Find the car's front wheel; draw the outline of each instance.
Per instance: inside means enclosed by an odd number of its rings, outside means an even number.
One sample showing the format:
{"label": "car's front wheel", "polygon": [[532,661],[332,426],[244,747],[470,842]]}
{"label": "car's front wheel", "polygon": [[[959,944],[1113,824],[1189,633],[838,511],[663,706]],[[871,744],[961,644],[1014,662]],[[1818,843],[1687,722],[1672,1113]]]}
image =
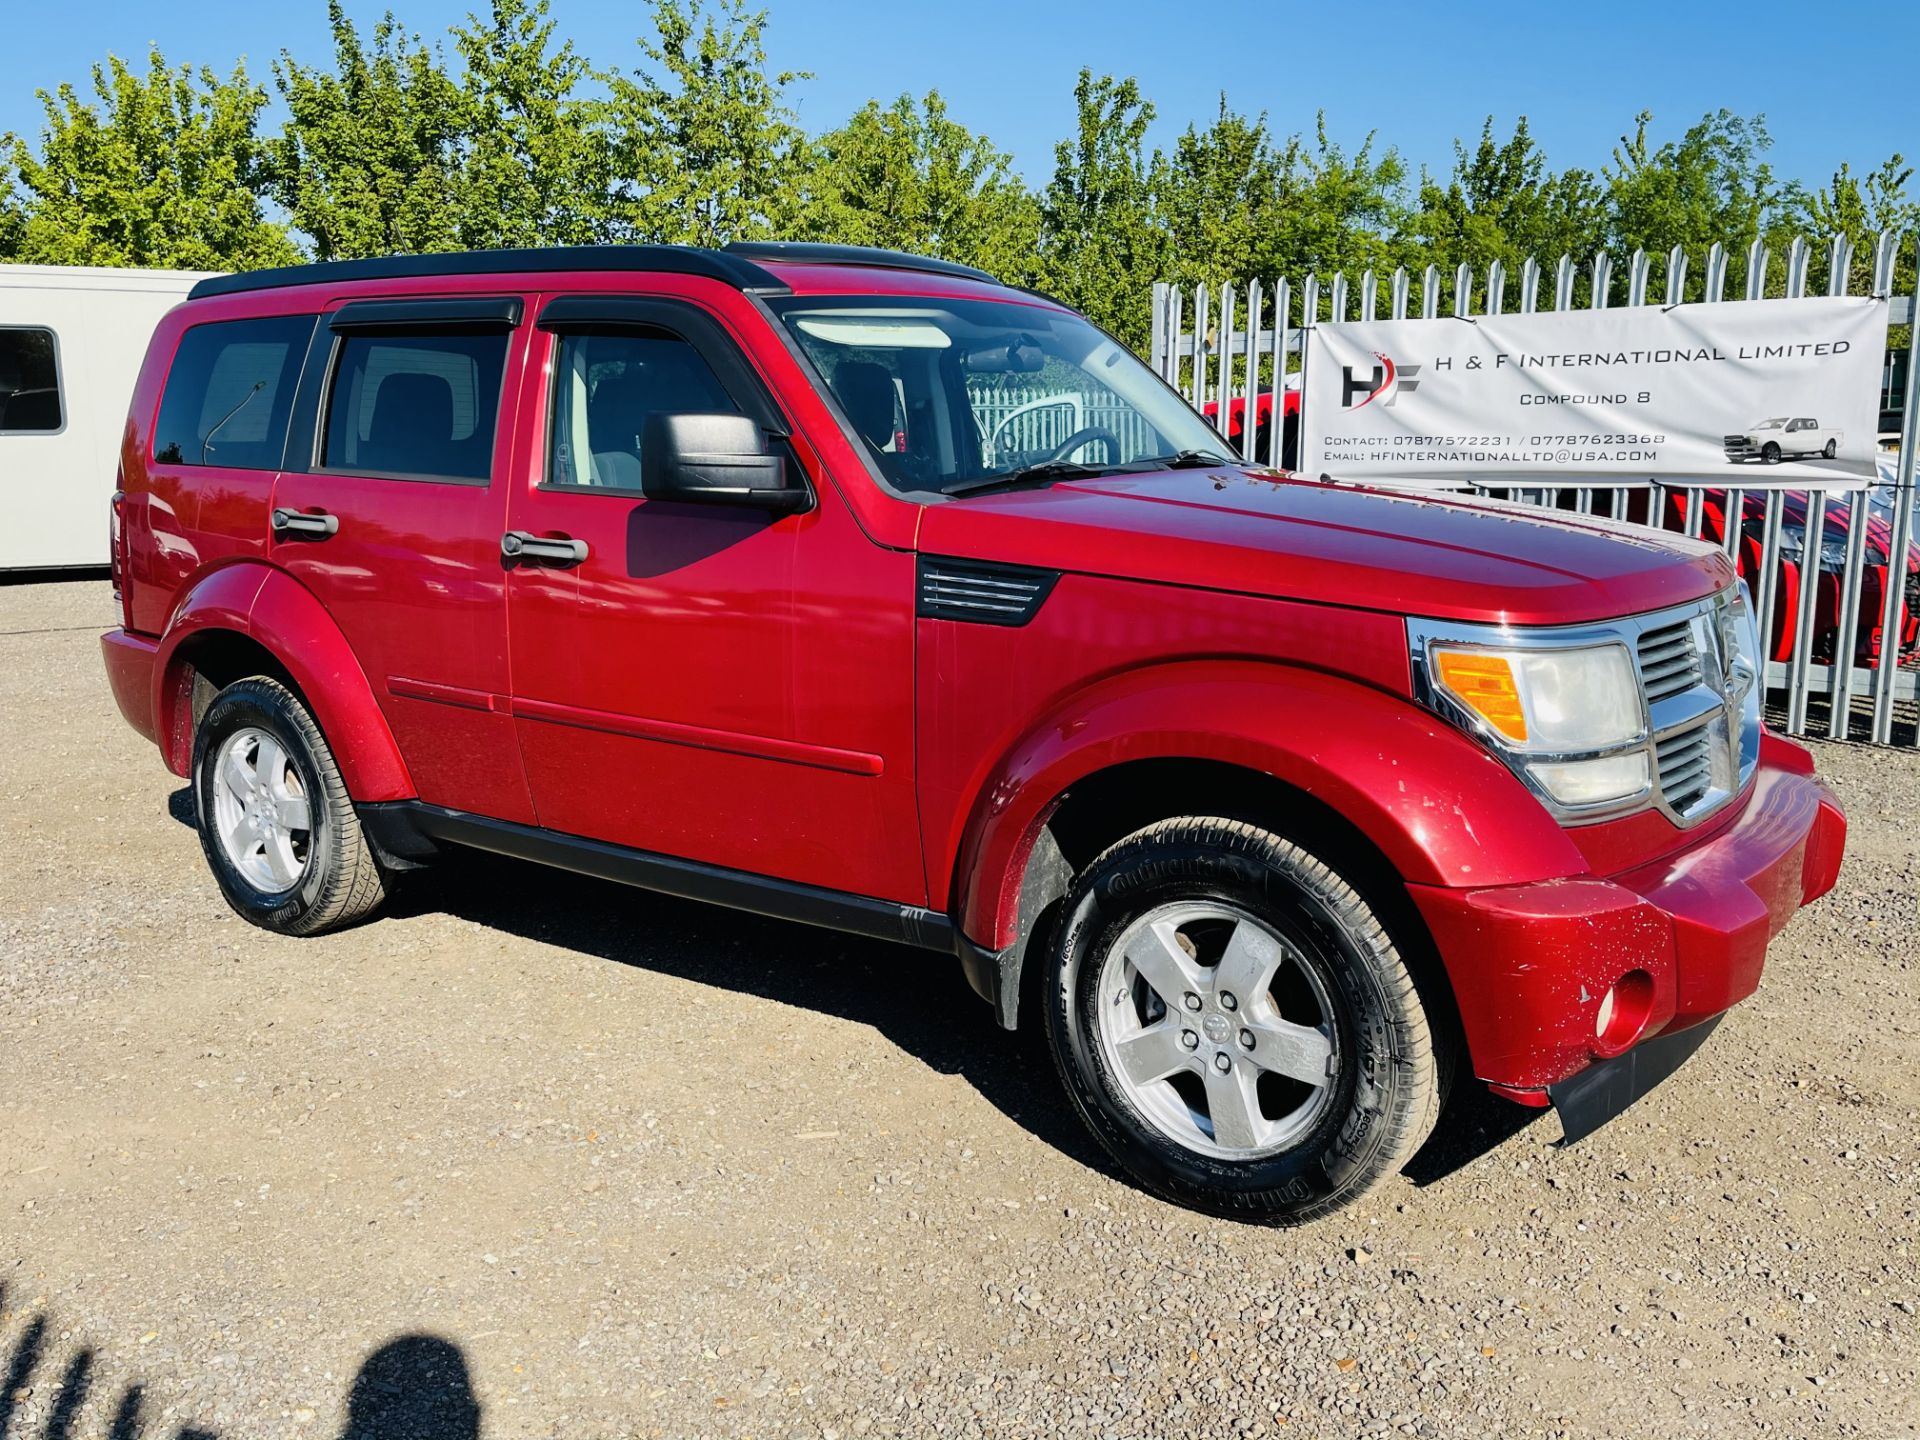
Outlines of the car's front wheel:
{"label": "car's front wheel", "polygon": [[386,877],[365,838],[327,742],[306,706],[287,687],[268,677],[253,677],[226,687],[213,698],[195,730],[193,773],[198,829],[206,858],[230,907],[250,922],[283,933],[310,935],[341,928],[367,916],[386,895]]}
{"label": "car's front wheel", "polygon": [[1047,1006],[1049,1037],[1065,1087],[1083,1119],[1116,1161],[1147,1188],[1184,1206],[1249,1221],[1294,1224],[1323,1216],[1353,1201],[1405,1164],[1432,1129],[1443,1096],[1443,1040],[1430,1023],[1410,973],[1374,909],[1341,875],[1299,845],[1244,822],[1198,817],[1169,820],[1136,833],[1105,852],[1076,879],[1055,938]]}
{"label": "car's front wheel", "polygon": [[1782,451],[1779,443],[1770,441],[1765,444],[1762,450],[1762,458],[1766,464],[1778,464],[1782,457]]}

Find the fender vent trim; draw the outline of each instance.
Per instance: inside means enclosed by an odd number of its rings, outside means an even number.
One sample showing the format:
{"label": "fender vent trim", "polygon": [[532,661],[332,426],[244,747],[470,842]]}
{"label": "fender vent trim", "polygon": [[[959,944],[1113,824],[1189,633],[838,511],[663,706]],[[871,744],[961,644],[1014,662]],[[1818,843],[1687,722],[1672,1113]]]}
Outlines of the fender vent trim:
{"label": "fender vent trim", "polygon": [[1024,626],[1035,617],[1059,577],[1057,572],[1021,567],[922,555],[918,561],[916,614],[920,617],[1011,627]]}

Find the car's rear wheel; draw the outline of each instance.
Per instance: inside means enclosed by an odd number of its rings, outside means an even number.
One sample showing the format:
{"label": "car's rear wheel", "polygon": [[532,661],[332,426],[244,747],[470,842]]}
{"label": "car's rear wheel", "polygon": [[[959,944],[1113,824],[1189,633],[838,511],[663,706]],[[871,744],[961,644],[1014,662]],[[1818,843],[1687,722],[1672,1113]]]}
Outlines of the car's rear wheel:
{"label": "car's rear wheel", "polygon": [[386,895],[386,877],[362,833],[352,803],[322,732],[303,703],[287,687],[268,677],[255,677],[229,685],[214,697],[196,728],[193,770],[198,828],[204,853],[228,904],[249,922],[283,933],[310,935],[351,925],[371,912]]}
{"label": "car's rear wheel", "polygon": [[1313,1220],[1353,1201],[1403,1165],[1431,1131],[1442,1098],[1443,1058],[1409,970],[1374,910],[1350,883],[1302,847],[1245,822],[1184,817],[1146,828],[1107,850],[1076,879],[1055,938],[1047,1006],[1049,1037],[1066,1090],[1095,1136],[1134,1179],[1175,1203],[1234,1218],[1282,1224]]}
{"label": "car's rear wheel", "polygon": [[1778,464],[1782,457],[1782,451],[1778,443],[1769,441],[1764,446],[1762,450],[1762,457],[1765,463],[1772,464]]}
{"label": "car's rear wheel", "polygon": [[1834,459],[1837,453],[1837,442],[1830,438],[1826,443],[1822,452],[1824,458],[1830,460]]}

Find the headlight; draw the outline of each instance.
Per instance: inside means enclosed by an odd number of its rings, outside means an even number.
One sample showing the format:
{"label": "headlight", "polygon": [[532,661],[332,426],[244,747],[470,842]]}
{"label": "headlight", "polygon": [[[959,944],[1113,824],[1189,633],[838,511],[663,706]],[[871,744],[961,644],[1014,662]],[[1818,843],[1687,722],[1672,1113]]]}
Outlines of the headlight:
{"label": "headlight", "polygon": [[[1847,544],[1846,535],[1823,535],[1820,560],[1822,569],[1831,572],[1843,571],[1846,562]],[[1783,530],[1780,543],[1781,554],[1784,559],[1798,565],[1804,560],[1805,533],[1802,529]]]}
{"label": "headlight", "polygon": [[1522,648],[1438,638],[1427,646],[1428,680],[1442,705],[1483,736],[1520,775],[1557,806],[1571,813],[1613,808],[1647,795],[1652,787],[1645,741],[1648,733],[1634,663],[1624,644],[1606,643],[1563,649]]}

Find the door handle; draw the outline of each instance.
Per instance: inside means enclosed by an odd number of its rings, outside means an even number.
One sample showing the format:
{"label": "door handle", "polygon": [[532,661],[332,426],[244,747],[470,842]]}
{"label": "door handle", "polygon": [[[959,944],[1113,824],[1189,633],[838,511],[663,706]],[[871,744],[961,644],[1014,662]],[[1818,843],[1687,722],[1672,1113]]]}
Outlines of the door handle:
{"label": "door handle", "polygon": [[324,539],[337,533],[339,529],[338,517],[322,512],[306,513],[278,507],[272,511],[271,526],[275,534]]}
{"label": "door handle", "polygon": [[528,531],[508,531],[501,539],[501,553],[507,561],[528,561],[564,567],[577,565],[588,559],[589,547],[585,541],[571,538],[542,538]]}

